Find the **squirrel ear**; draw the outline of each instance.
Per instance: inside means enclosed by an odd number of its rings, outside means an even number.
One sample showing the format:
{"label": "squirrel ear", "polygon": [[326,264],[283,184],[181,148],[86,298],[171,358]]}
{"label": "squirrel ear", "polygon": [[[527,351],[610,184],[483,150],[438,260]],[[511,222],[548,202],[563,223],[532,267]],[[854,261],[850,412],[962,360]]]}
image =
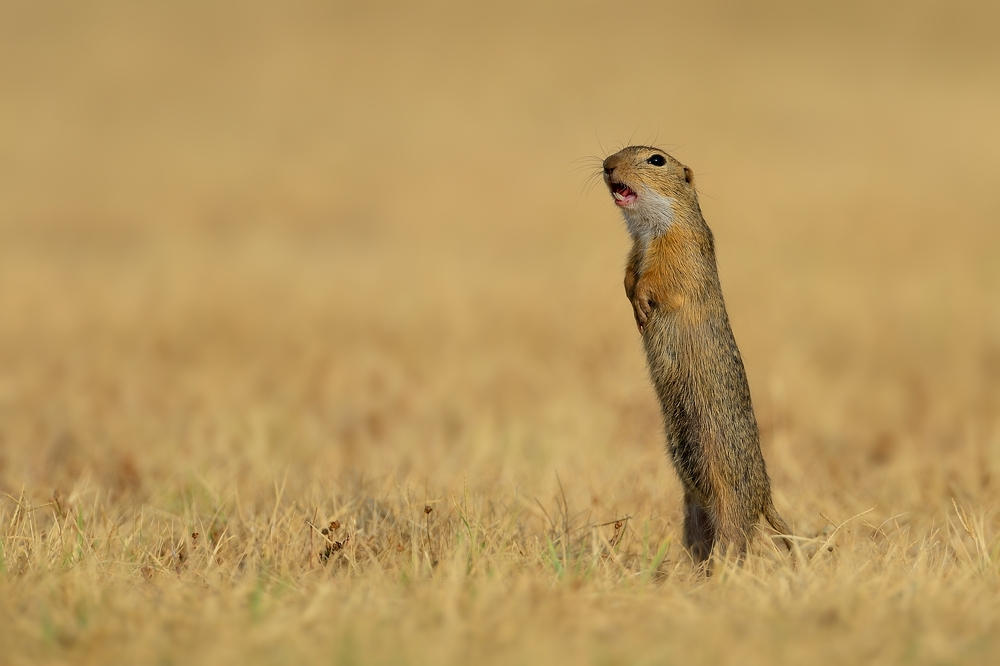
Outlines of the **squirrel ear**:
{"label": "squirrel ear", "polygon": [[685,182],[690,186],[694,186],[694,176],[692,171],[689,167],[685,166],[683,168]]}

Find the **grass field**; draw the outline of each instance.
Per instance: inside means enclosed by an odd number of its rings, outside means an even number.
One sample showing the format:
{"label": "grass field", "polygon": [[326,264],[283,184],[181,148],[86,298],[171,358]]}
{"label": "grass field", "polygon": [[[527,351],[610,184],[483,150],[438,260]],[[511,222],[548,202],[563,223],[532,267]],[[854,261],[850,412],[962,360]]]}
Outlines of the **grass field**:
{"label": "grass field", "polygon": [[[1000,13],[995,3],[774,3],[751,10],[739,3],[501,3],[491,8],[441,1],[422,3],[0,3],[0,663],[663,664],[994,664],[1000,660]],[[620,279],[629,239],[604,187],[587,185],[602,156],[626,143],[656,142],[693,168],[716,242],[729,313],[745,360],[778,509],[797,534],[798,565],[762,538],[743,566],[718,561],[710,578],[694,570],[680,543],[680,488],[663,450],[660,416]]]}

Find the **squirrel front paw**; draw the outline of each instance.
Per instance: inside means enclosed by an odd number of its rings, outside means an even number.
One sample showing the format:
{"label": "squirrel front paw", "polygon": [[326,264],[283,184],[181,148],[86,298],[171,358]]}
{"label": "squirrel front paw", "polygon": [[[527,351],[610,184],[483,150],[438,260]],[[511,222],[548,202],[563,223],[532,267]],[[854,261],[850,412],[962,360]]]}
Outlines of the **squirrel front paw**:
{"label": "squirrel front paw", "polygon": [[657,304],[650,289],[646,288],[646,283],[640,282],[636,286],[632,301],[634,315],[639,332],[643,334],[646,325],[653,310]]}

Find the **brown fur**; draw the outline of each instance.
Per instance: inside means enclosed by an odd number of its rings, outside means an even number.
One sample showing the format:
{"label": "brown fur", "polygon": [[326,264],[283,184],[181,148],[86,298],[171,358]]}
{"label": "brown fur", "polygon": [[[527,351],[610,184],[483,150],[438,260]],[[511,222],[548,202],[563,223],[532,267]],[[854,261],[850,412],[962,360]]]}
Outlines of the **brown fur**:
{"label": "brown fur", "polygon": [[684,488],[684,541],[695,561],[705,561],[716,546],[742,557],[757,521],[762,517],[781,535],[792,534],[773,506],[770,483],[759,445],[759,434],[743,363],[730,326],[717,271],[713,235],[702,216],[691,171],[660,149],[632,145],[604,160],[604,178],[612,193],[623,184],[636,195],[634,203],[622,208],[634,243],[627,262],[624,284],[644,345],[651,377],[662,407],[668,450]]}

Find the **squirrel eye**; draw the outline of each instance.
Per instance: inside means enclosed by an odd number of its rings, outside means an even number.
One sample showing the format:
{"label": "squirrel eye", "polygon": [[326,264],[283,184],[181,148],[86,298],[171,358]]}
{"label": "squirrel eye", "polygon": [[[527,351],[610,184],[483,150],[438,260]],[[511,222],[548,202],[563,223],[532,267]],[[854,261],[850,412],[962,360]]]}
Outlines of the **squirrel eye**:
{"label": "squirrel eye", "polygon": [[663,155],[655,154],[646,160],[647,162],[652,165],[659,167],[660,166],[665,166],[666,161]]}

